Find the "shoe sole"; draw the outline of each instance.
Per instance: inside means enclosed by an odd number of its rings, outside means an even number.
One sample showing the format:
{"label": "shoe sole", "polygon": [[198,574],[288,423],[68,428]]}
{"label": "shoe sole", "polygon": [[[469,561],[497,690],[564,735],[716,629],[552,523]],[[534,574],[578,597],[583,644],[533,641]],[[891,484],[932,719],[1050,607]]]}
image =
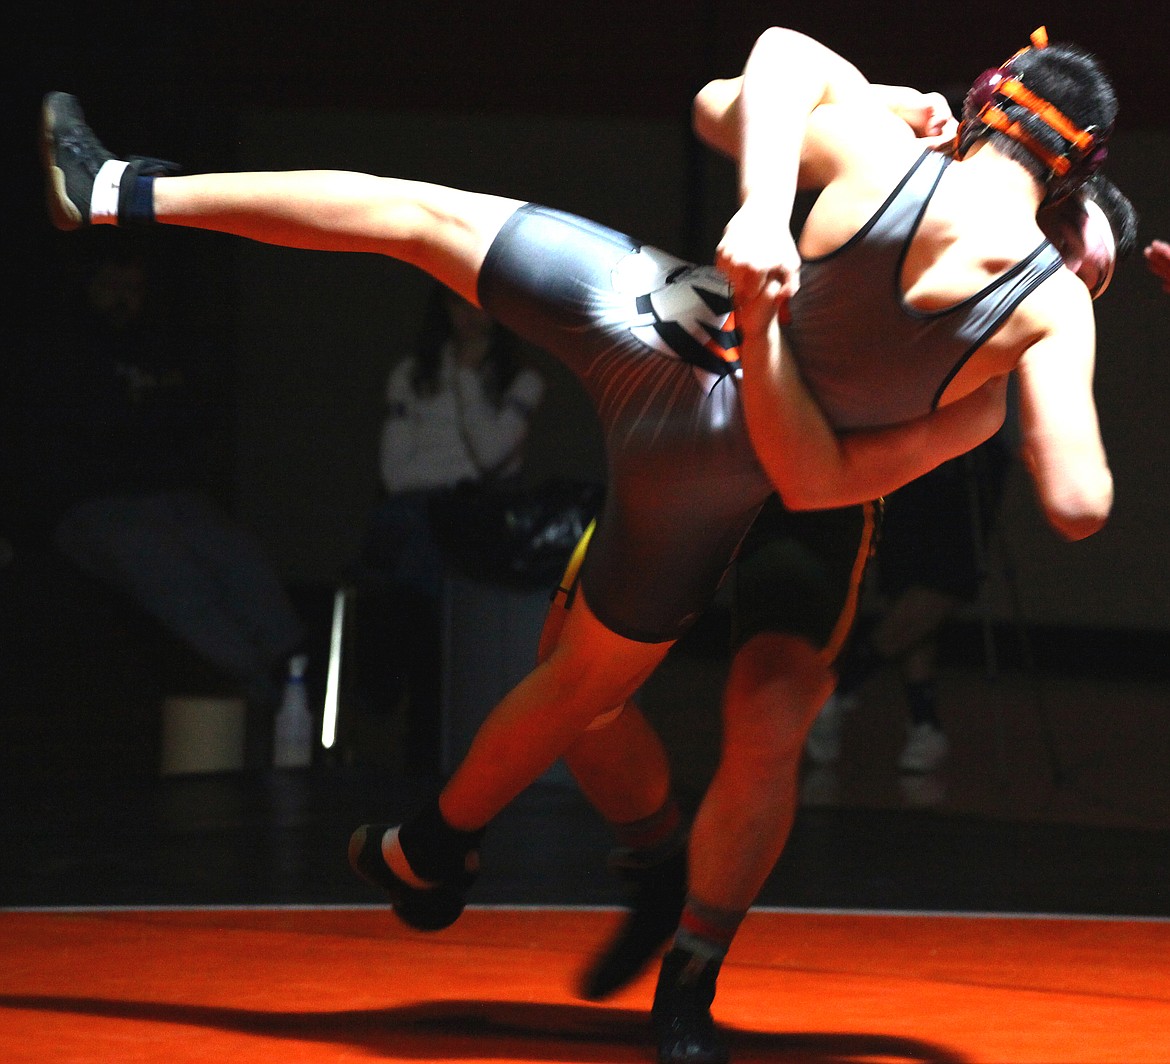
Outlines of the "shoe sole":
{"label": "shoe sole", "polygon": [[60,231],[73,231],[83,226],[84,220],[80,211],[68,196],[64,171],[56,163],[56,137],[57,115],[53,105],[54,93],[45,98],[42,108],[42,156],[45,168],[45,190],[47,207],[51,222]]}

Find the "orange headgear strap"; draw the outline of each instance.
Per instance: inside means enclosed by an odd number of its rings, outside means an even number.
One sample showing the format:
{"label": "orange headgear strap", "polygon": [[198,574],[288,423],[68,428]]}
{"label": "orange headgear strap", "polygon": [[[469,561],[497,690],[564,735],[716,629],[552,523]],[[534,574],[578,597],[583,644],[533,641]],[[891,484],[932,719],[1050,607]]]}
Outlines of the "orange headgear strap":
{"label": "orange headgear strap", "polygon": [[1009,119],[1003,111],[996,107],[991,107],[980,116],[980,121],[985,125],[995,129],[1021,144],[1030,152],[1035,155],[1055,174],[1062,177],[1070,170],[1071,164],[1068,158],[1051,152],[1024,130],[1020,123]]}
{"label": "orange headgear strap", "polygon": [[1033,114],[1066,141],[1079,160],[1092,151],[1098,139],[1098,134],[1080,128],[1051,103],[1030,90],[1011,72],[1014,61],[1033,48],[1042,49],[1048,46],[1047,28],[1040,26],[1031,35],[1031,44],[1021,49],[999,68],[984,73],[974,87],[968,101],[975,100],[975,112],[965,116],[956,139],[956,155],[961,158],[964,128],[969,120],[978,121],[1002,133],[1021,144],[1047,165],[1053,174],[1063,178],[1075,164],[1066,155],[1053,152],[1042,145],[1016,121],[1011,120],[994,101],[996,96],[1012,101]]}
{"label": "orange headgear strap", "polygon": [[1040,119],[1074,147],[1083,152],[1092,145],[1094,138],[1090,132],[1081,129],[1077,126],[1052,104],[1025,87],[1017,78],[1009,77],[998,84],[995,89],[996,93],[1018,103]]}
{"label": "orange headgear strap", "polygon": [[1013,60],[1032,48],[1041,49],[1048,47],[1049,42],[1046,27],[1042,25],[1033,31],[1030,35],[1030,45],[1024,47],[1019,50],[1012,56]]}

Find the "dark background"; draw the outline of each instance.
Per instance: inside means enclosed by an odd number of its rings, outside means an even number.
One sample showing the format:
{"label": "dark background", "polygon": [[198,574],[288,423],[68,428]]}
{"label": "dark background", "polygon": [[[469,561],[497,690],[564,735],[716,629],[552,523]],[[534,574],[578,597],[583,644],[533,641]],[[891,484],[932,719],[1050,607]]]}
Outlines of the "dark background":
{"label": "dark background", "polygon": [[[729,171],[710,161],[688,138],[689,97],[707,78],[736,74],[758,32],[775,22],[806,31],[852,59],[872,80],[944,89],[963,84],[1015,51],[1042,22],[1053,39],[1073,39],[1101,55],[1117,86],[1123,107],[1110,166],[1143,215],[1142,240],[1170,234],[1164,191],[1170,143],[1165,51],[1170,15],[1152,3],[854,3],[556,3],[270,3],[193,1],[172,3],[60,4],[28,13],[7,36],[7,326],[15,344],[30,330],[50,329],[87,249],[110,234],[57,234],[44,217],[35,133],[40,96],[52,88],[77,93],[101,138],[113,149],[178,159],[191,171],[330,165],[398,174],[395,137],[413,139],[406,167],[443,180],[466,164],[485,186],[522,197],[536,194],[509,184],[522,171],[543,196],[616,225],[646,225],[638,234],[692,257],[705,258],[730,202]],[[211,475],[220,494],[267,546],[292,585],[312,595],[334,583],[351,550],[372,484],[380,389],[423,290],[417,277],[385,263],[323,261],[323,257],[248,246],[213,235],[165,230],[154,240],[173,268],[165,282],[181,311],[219,341],[224,379],[233,386],[234,424]],[[1170,561],[1163,543],[1166,505],[1164,398],[1170,301],[1135,260],[1124,267],[1100,310],[1099,400],[1118,485],[1118,508],[1110,528],[1086,544],[1062,545],[1043,527],[1022,480],[1009,492],[1005,520],[1013,530],[1011,583],[998,563],[989,595],[1000,621],[1011,622],[1016,591],[1054,668],[1091,669],[1101,665],[1165,677]],[[598,456],[587,412],[552,366],[551,421],[535,437],[543,474],[595,472]],[[660,167],[652,203],[639,173]],[[476,144],[474,165],[453,157],[468,143]],[[566,417],[580,429],[571,445],[564,441]],[[584,143],[584,158],[558,146]]]}
{"label": "dark background", "polygon": [[[415,111],[626,117],[685,121],[691,94],[706,78],[737,73],[754,38],[776,21],[812,34],[854,61],[872,80],[935,87],[963,84],[1022,45],[1033,27],[1048,22],[1051,38],[1075,40],[1101,55],[1124,103],[1118,134],[1170,125],[1165,46],[1170,17],[1159,5],[1124,0],[1108,4],[1077,0],[1052,4],[926,2],[860,5],[839,0],[804,5],[704,0],[535,4],[503,2],[486,6],[467,0],[427,4],[387,2],[273,3],[178,0],[170,3],[65,3],[27,12],[7,40],[15,91],[9,96],[10,149],[24,181],[39,180],[20,144],[33,143],[36,102],[49,87],[75,92],[101,120],[101,133],[111,144],[133,143],[167,158],[198,160],[200,169],[231,166],[235,116],[251,109],[329,108],[345,111]],[[47,247],[41,217],[9,206],[13,251],[43,260]]]}

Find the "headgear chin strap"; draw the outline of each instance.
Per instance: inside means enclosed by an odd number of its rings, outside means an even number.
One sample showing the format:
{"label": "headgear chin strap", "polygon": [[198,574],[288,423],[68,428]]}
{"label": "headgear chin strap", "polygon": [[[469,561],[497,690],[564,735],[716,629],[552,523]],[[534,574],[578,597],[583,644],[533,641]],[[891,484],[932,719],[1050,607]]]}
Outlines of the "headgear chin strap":
{"label": "headgear chin strap", "polygon": [[[1106,144],[1110,131],[1091,127],[1081,129],[1051,103],[1027,88],[1015,70],[1016,60],[1032,48],[1043,49],[1049,45],[1046,30],[1042,26],[1031,34],[1031,45],[1020,50],[1001,66],[984,71],[971,86],[964,101],[962,121],[956,136],[955,157],[962,160],[982,131],[987,128],[994,129],[1014,140],[1039,159],[1049,170],[1044,203],[1057,202],[1073,192],[1101,166],[1107,155]],[[1037,118],[1064,142],[1063,151],[1052,151],[1025,129],[1020,120],[1011,118],[1003,107],[1012,103]]]}

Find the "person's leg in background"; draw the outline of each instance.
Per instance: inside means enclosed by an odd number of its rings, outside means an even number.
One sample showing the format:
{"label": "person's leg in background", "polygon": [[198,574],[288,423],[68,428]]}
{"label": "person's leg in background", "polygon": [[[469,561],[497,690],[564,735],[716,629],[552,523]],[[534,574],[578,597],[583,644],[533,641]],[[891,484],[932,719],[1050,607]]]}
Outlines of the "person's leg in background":
{"label": "person's leg in background", "polygon": [[887,502],[875,569],[876,587],[886,605],[863,623],[844,654],[836,691],[828,698],[810,732],[805,753],[812,764],[833,764],[840,756],[841,738],[847,716],[858,706],[860,689],[883,667],[898,667],[907,708],[906,736],[897,760],[898,771],[916,774],[932,773],[943,765],[951,747],[938,711],[937,670],[938,642],[942,629],[961,607],[977,599],[985,570],[985,539],[997,508],[1007,467],[1006,451],[997,437],[971,454],[947,463],[896,492]]}

